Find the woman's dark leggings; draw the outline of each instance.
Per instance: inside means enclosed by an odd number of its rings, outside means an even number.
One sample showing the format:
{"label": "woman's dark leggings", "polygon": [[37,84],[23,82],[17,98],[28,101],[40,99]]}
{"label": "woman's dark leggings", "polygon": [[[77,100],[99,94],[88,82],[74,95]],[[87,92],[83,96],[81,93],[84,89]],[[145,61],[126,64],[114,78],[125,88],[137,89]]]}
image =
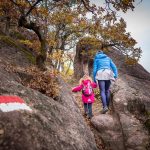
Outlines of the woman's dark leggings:
{"label": "woman's dark leggings", "polygon": [[111,80],[98,80],[99,90],[100,88],[101,101],[102,99],[103,108],[108,107],[109,106],[110,94],[110,90],[109,90],[111,82],[109,81]]}

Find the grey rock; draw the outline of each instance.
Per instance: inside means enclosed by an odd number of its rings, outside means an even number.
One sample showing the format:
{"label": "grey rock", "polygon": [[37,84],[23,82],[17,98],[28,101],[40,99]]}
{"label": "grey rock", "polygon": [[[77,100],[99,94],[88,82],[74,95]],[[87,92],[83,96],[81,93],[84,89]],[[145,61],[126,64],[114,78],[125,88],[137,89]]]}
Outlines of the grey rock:
{"label": "grey rock", "polygon": [[[94,137],[90,129],[85,122],[75,101],[71,93],[67,88],[67,85],[60,78],[61,86],[63,87],[60,92],[60,95],[57,101],[51,98],[46,96],[39,92],[23,86],[18,82],[20,79],[20,74],[10,72],[5,69],[7,64],[13,64],[14,60],[16,65],[23,66],[29,66],[30,64],[23,62],[19,63],[20,57],[24,54],[15,57],[14,53],[15,53],[13,48],[6,47],[5,49],[2,48],[0,57],[3,61],[0,62],[0,95],[16,95],[24,99],[27,104],[32,110],[32,112],[17,110],[19,111],[5,112],[0,112],[0,150],[97,150],[97,149]],[[2,53],[3,49],[4,51],[7,49],[7,54],[9,51],[9,59],[4,59],[5,56],[7,56],[5,52]],[[11,53],[13,58],[11,60]],[[21,60],[24,61],[24,59]]]}
{"label": "grey rock", "polygon": [[100,115],[92,118],[92,123],[93,125],[99,133],[99,137],[103,140],[107,148],[113,150],[150,150],[150,128],[149,124],[150,116],[150,75],[141,65],[137,64],[132,66],[128,66],[124,63],[125,57],[120,53],[112,50],[109,54],[111,58],[115,61],[115,63],[119,69],[119,77],[116,82],[111,88],[112,95],[111,108],[111,114]]}

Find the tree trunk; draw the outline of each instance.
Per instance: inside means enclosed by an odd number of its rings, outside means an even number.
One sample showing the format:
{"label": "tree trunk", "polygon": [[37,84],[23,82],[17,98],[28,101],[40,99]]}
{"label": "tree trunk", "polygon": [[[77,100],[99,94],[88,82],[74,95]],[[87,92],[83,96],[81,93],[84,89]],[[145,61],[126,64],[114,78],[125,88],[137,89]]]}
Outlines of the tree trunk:
{"label": "tree trunk", "polygon": [[45,37],[43,32],[42,31],[39,26],[38,27],[35,23],[31,22],[29,24],[24,16],[21,16],[18,23],[20,27],[24,27],[28,29],[33,30],[37,35],[41,44],[41,53],[37,56],[36,60],[36,64],[38,67],[39,68],[42,70],[45,70],[46,69],[45,64],[46,56],[49,46],[48,48],[48,44]]}
{"label": "tree trunk", "polygon": [[6,17],[5,28],[5,34],[8,35],[9,35],[10,25],[10,17],[8,16]]}
{"label": "tree trunk", "polygon": [[57,71],[58,69],[58,72],[61,72],[61,62],[59,60]]}
{"label": "tree trunk", "polygon": [[77,79],[81,79],[79,78],[83,77],[84,74],[83,69],[83,63],[80,59],[76,58],[75,57],[74,64],[74,77]]}
{"label": "tree trunk", "polygon": [[70,60],[68,68],[66,70],[65,74],[67,75],[69,72],[71,65],[72,61]]}
{"label": "tree trunk", "polygon": [[[48,34],[48,20],[47,15],[44,20],[45,23],[44,28],[44,34],[46,38]],[[45,4],[44,5],[45,9],[48,10],[48,0],[44,0]]]}
{"label": "tree trunk", "polygon": [[93,75],[93,60],[89,60],[88,64],[89,74],[92,78]]}
{"label": "tree trunk", "polygon": [[83,66],[82,55],[80,53],[80,49],[81,51],[80,46],[78,43],[76,49],[76,54],[74,60],[74,76],[76,79],[80,79],[84,74],[83,70]]}
{"label": "tree trunk", "polygon": [[60,47],[61,53],[60,66],[62,73],[64,70],[64,62],[63,58],[65,46],[65,42],[66,38],[62,38],[61,41],[62,41]]}
{"label": "tree trunk", "polygon": [[63,73],[65,68],[64,67],[64,62],[62,60],[60,66],[61,64],[61,70]]}
{"label": "tree trunk", "polygon": [[39,68],[42,70],[45,70],[46,69],[45,66],[46,55],[48,50],[48,44],[45,38],[44,39],[44,35],[40,41],[41,45],[41,53],[37,56],[36,60],[36,64],[38,67]]}
{"label": "tree trunk", "polygon": [[74,77],[77,79],[81,79],[79,78],[83,77],[84,74],[90,74],[88,75],[92,76],[93,66],[93,58],[92,60],[89,56],[89,50],[84,51],[85,54],[82,54],[83,50],[83,47],[79,44],[81,43],[78,43],[76,49],[76,54],[74,60]]}

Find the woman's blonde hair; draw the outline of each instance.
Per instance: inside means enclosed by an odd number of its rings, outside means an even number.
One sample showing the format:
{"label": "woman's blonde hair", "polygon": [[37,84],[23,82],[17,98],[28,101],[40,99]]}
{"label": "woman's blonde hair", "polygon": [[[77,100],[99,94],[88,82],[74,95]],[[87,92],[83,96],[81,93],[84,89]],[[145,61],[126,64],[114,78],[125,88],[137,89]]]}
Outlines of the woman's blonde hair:
{"label": "woman's blonde hair", "polygon": [[79,81],[79,84],[82,84],[82,81],[85,80],[90,80],[92,83],[92,79],[89,75],[85,74]]}

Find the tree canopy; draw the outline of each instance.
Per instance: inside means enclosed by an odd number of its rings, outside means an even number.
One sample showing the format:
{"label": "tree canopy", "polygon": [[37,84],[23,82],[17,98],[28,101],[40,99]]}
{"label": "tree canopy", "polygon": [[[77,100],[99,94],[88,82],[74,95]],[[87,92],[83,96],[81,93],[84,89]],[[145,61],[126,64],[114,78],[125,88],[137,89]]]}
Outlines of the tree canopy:
{"label": "tree canopy", "polygon": [[[97,6],[93,4],[88,0],[1,0],[0,7],[1,21],[4,21],[5,31],[8,34],[9,29],[11,28],[11,24],[18,26],[17,30],[20,28],[27,29],[28,34],[30,29],[31,34],[36,33],[28,40],[31,42],[26,42],[27,44],[32,43],[32,48],[37,52],[37,57],[36,62],[39,68],[44,68],[44,64],[46,60],[50,60],[51,64],[56,68],[63,68],[64,64],[64,56],[68,56],[68,58],[71,58],[70,61],[73,61],[71,57],[69,57],[72,52],[73,54],[73,49],[78,41],[87,36],[94,39],[99,40],[98,45],[100,45],[104,48],[112,47],[116,49],[123,54],[127,56],[133,62],[137,62],[141,55],[141,49],[135,47],[136,43],[137,43],[135,39],[133,39],[130,33],[126,31],[126,23],[123,18],[117,16],[117,11],[122,11],[125,13],[128,9],[134,10],[135,0],[104,0],[104,6]],[[93,43],[94,46],[97,43]],[[137,0],[136,2],[141,2]]]}

